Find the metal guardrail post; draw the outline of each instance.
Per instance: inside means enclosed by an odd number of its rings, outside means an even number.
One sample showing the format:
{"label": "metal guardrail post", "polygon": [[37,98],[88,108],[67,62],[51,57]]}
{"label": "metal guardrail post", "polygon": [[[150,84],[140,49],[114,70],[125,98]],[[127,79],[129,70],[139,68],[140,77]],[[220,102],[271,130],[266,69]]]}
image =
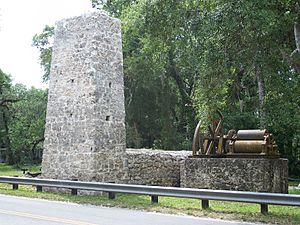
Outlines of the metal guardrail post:
{"label": "metal guardrail post", "polygon": [[[108,192],[108,199],[110,200],[114,200],[116,197],[116,193],[114,192]],[[112,183],[112,184],[116,182],[112,181],[108,181],[108,183]]]}
{"label": "metal guardrail post", "polygon": [[203,199],[201,201],[201,205],[202,209],[208,209],[209,207],[209,200]]}
{"label": "metal guardrail post", "polygon": [[[73,188],[71,190],[71,195],[77,195],[78,194],[78,190]],[[78,179],[72,179],[72,181],[78,181]]]}
{"label": "metal guardrail post", "polygon": [[[108,199],[112,200],[116,199],[116,193],[111,191],[107,192],[108,194]],[[108,181],[108,183],[112,184],[116,183],[113,181]]]}
{"label": "metal guardrail post", "polygon": [[[14,190],[18,190],[18,184],[12,184],[12,189]],[[15,176],[13,177],[17,177],[19,176]]]}
{"label": "metal guardrail post", "polygon": [[115,192],[108,192],[108,197],[111,201],[112,200],[116,198]]}
{"label": "metal guardrail post", "polygon": [[14,190],[18,190],[18,184],[12,184],[12,189]]}
{"label": "metal guardrail post", "polygon": [[36,192],[42,192],[42,186],[36,186]]}
{"label": "metal guardrail post", "polygon": [[158,203],[158,196],[156,195],[151,195],[151,203],[154,204]]}
{"label": "metal guardrail post", "polygon": [[261,210],[261,214],[266,215],[268,214],[268,204],[260,204]]}

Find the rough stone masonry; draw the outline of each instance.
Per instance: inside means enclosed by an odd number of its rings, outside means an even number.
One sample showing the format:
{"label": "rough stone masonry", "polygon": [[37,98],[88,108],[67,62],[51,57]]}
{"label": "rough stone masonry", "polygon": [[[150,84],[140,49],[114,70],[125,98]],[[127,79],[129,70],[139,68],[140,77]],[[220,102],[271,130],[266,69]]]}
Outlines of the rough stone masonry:
{"label": "rough stone masonry", "polygon": [[181,166],[180,177],[181,178],[180,182],[182,187],[202,188],[215,189],[244,191],[265,192],[288,193],[288,163],[287,159],[275,158],[274,159],[270,158],[187,158]]}
{"label": "rough stone masonry", "polygon": [[56,26],[50,75],[50,81],[47,110],[44,149],[42,167],[43,178],[64,179],[77,179],[87,181],[101,181],[116,182],[122,178],[125,149],[125,117],[122,51],[121,34],[121,28],[119,20],[108,16],[105,12],[97,10],[80,16],[66,19],[57,22]]}

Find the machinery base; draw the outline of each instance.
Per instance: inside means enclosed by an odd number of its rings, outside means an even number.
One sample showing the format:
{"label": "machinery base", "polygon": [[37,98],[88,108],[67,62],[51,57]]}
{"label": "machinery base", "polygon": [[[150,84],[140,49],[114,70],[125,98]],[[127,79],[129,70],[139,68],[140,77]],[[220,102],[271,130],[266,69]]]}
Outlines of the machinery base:
{"label": "machinery base", "polygon": [[214,158],[209,157],[205,158],[188,158],[181,164],[181,179],[180,181],[181,187],[214,189],[218,190],[231,190],[244,191],[263,192],[284,193],[288,193],[288,159],[276,158],[239,158],[228,158],[226,155],[226,158],[222,158],[218,157]]}

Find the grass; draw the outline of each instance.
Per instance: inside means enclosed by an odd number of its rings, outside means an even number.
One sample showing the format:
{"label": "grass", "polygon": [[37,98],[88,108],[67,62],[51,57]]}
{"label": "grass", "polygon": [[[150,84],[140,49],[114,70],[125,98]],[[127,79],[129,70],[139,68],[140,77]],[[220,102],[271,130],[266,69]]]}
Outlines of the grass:
{"label": "grass", "polygon": [[300,182],[300,181],[289,181],[289,186],[298,186]]}
{"label": "grass", "polygon": [[[0,163],[0,176],[21,176],[23,175],[23,171],[20,169],[18,169],[17,166],[11,166],[3,163]],[[25,168],[29,170],[27,171],[34,172],[38,172],[40,169],[40,165],[21,165],[23,166],[18,166],[20,168]]]}
{"label": "grass", "polygon": [[[116,200],[108,200],[107,195],[87,196],[77,195],[79,196],[73,196],[69,194],[60,193],[40,192],[38,193],[34,187],[30,186],[20,185],[18,190],[13,190],[10,184],[0,184],[0,193],[3,194],[53,200],[72,202],[83,204],[89,204],[105,206],[111,206],[152,211],[165,213],[190,215],[197,216],[203,216],[223,219],[256,222],[260,222],[278,224],[300,224],[300,207],[278,206],[269,205],[269,214],[265,216],[260,214],[260,206],[256,204],[216,201],[210,201],[210,208],[206,210],[201,209],[199,200],[168,197],[159,197],[159,204],[151,204],[150,197],[146,196],[129,194],[117,194]],[[0,175],[22,175],[22,171],[19,171],[15,168],[0,163]],[[300,194],[300,190],[295,189],[291,190],[291,194]]]}

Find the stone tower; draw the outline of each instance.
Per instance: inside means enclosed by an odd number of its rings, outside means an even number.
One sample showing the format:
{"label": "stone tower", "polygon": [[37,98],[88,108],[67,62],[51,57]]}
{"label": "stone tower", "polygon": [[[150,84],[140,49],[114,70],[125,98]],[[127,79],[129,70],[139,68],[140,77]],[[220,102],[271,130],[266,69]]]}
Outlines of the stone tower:
{"label": "stone tower", "polygon": [[125,152],[125,123],[124,95],[121,28],[119,20],[110,17],[103,11],[98,10],[80,16],[59,21],[56,25],[51,67],[46,122],[44,149],[42,165],[42,174],[44,178],[63,179],[77,179],[87,181],[109,181],[116,182],[121,179]]}

